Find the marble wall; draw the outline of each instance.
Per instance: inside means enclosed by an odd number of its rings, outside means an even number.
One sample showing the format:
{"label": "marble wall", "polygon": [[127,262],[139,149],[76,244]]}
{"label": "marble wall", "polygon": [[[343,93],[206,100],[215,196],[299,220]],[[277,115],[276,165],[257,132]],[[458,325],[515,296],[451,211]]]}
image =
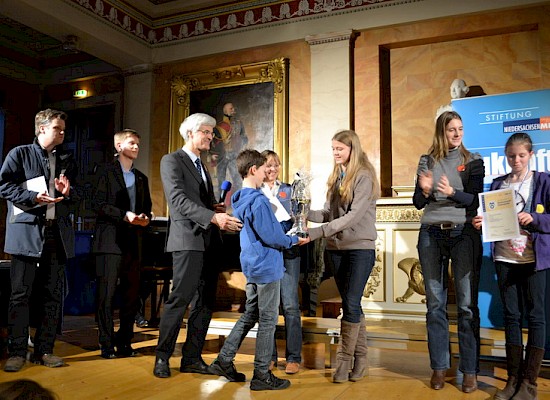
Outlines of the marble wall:
{"label": "marble wall", "polygon": [[[362,31],[356,39],[353,62],[355,128],[370,159],[380,171],[381,159],[381,105],[386,99],[380,97],[381,84],[389,84],[391,89],[391,120],[392,128],[391,153],[391,184],[397,186],[411,185],[419,156],[429,147],[432,138],[435,112],[439,106],[450,102],[449,87],[454,78],[463,78],[470,86],[479,85],[488,95],[518,91],[550,88],[550,22],[547,17],[550,13],[550,6],[537,6],[433,20]],[[218,67],[265,61],[279,57],[287,57],[290,61],[289,84],[289,165],[291,171],[311,164],[311,141],[315,141],[319,133],[311,131],[312,119],[328,117],[311,115],[311,60],[310,47],[304,40],[192,59],[156,67],[154,73],[153,119],[151,129],[150,179],[153,193],[154,211],[157,215],[165,215],[165,206],[158,168],[161,156],[168,150],[170,98],[170,80],[173,75],[203,71]],[[388,49],[390,56],[390,82],[380,82],[380,48]],[[330,153],[330,143],[318,143],[326,148]]]}
{"label": "marble wall", "polygon": [[546,17],[550,12],[550,6],[544,6],[439,19],[431,21],[364,31],[356,40],[355,64],[356,93],[356,129],[362,137],[371,157],[379,166],[381,116],[379,89],[379,47],[388,48],[390,53],[392,146],[391,150],[392,186],[412,185],[419,156],[427,150],[431,143],[433,133],[435,112],[439,106],[450,102],[449,87],[454,78],[462,78],[471,86],[481,87],[487,95],[546,88],[550,88],[550,23]]}
{"label": "marble wall", "polygon": [[[537,29],[513,33],[415,46],[392,50],[391,56],[392,79],[391,83],[392,99],[393,154],[400,155],[398,159],[394,159],[393,179],[394,185],[411,185],[414,178],[409,168],[418,160],[418,155],[430,146],[433,129],[433,121],[437,108],[450,102],[449,85],[456,78],[463,79],[472,88],[467,97],[483,92],[487,95],[538,89],[542,88],[543,74],[540,55],[541,41],[540,33]],[[411,142],[411,134],[418,139]]]}

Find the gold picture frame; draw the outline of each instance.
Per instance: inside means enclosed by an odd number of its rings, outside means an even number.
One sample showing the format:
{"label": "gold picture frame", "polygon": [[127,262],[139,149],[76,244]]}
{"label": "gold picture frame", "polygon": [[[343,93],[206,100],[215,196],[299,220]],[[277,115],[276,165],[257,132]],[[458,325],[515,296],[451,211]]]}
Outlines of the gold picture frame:
{"label": "gold picture frame", "polygon": [[[288,182],[288,58],[279,58],[268,61],[219,68],[197,73],[173,76],[171,83],[171,96],[169,153],[183,146],[184,142],[179,132],[179,125],[190,113],[201,112],[211,115],[219,122],[221,106],[224,102],[234,102],[231,97],[240,95],[240,98],[246,98],[245,104],[236,104],[237,116],[240,116],[239,109],[245,108],[252,120],[263,119],[261,129],[245,126],[247,135],[253,139],[248,142],[248,148],[255,148],[254,144],[261,142],[279,155],[281,162],[281,170],[279,178],[283,181]],[[260,152],[268,148],[256,148]],[[246,125],[247,119],[243,117],[243,124]],[[213,171],[209,169],[211,176]]]}

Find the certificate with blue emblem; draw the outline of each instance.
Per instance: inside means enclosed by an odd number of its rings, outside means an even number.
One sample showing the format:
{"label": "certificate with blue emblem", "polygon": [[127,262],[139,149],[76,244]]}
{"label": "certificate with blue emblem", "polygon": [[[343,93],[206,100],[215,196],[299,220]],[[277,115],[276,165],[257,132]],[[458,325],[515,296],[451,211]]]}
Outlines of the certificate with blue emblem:
{"label": "certificate with blue emblem", "polygon": [[492,242],[504,240],[513,239],[520,236],[519,224],[517,214],[515,200],[515,192],[512,188],[503,189],[479,193],[480,214],[483,218],[482,222],[483,242]]}

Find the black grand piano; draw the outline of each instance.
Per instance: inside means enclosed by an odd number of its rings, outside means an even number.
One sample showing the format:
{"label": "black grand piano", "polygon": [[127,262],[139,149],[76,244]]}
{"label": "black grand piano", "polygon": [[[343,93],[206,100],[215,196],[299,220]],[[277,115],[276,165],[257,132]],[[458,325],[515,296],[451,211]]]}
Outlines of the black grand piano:
{"label": "black grand piano", "polygon": [[[151,312],[144,315],[152,325],[158,322],[161,305],[168,297],[172,275],[172,262],[171,253],[164,253],[168,219],[160,217],[152,220],[144,236],[142,245],[141,296],[144,302],[149,299],[151,304]],[[71,315],[91,314],[95,312],[95,273],[93,255],[90,254],[92,235],[92,231],[76,231],[76,257],[68,262],[67,269],[68,291],[64,306],[64,313]],[[315,315],[316,307],[316,292],[319,282],[315,284],[312,273],[315,268],[315,247],[313,243],[300,248],[301,256],[301,272],[302,307],[306,315]],[[223,265],[220,265],[220,272],[227,272],[240,271],[239,253],[240,255],[239,235],[234,233],[222,232],[223,247],[220,253],[223,254]],[[224,303],[224,296],[219,296],[219,311],[227,310],[228,304]],[[326,271],[320,279],[325,279],[331,275]],[[219,282],[219,289],[223,289],[223,282]]]}
{"label": "black grand piano", "polygon": [[[142,266],[141,271],[142,295],[143,303],[150,297],[151,311],[150,315],[144,314],[152,327],[157,325],[159,321],[161,304],[168,298],[172,276],[172,259],[171,254],[164,252],[167,230],[168,218],[155,218],[151,222],[143,239],[142,248]],[[225,271],[240,271],[239,254],[240,250],[238,234],[223,232],[223,247],[220,252],[223,256],[223,265],[220,266],[220,272]]]}
{"label": "black grand piano", "polygon": [[[150,293],[151,297],[151,309],[153,322],[158,316],[160,304],[167,299],[169,291],[169,282],[171,278],[171,255],[163,252],[166,237],[167,223],[167,218],[158,218],[151,221],[150,228],[144,240],[143,255],[142,280],[150,280],[152,284]],[[315,316],[317,305],[317,290],[322,280],[329,278],[331,274],[330,267],[315,279],[315,243],[311,243],[300,248],[301,262],[301,273],[302,309],[309,316]],[[220,252],[223,256],[223,263],[220,267],[220,272],[232,272],[241,270],[239,258],[240,253],[239,234],[222,231],[223,247]],[[219,310],[226,310],[228,305],[224,303],[224,296],[219,296]],[[218,281],[218,293],[222,288],[225,282]],[[160,294],[156,294],[157,289],[160,289]]]}

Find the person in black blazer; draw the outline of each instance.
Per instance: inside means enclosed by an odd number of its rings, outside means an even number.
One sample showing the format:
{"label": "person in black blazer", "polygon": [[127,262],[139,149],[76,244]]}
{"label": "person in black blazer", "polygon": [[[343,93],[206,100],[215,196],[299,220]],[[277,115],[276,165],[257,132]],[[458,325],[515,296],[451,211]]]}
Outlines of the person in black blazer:
{"label": "person in black blazer", "polygon": [[180,372],[187,372],[208,374],[208,365],[203,361],[201,354],[210,321],[215,300],[218,272],[216,254],[220,252],[221,239],[220,230],[239,231],[243,225],[239,220],[227,214],[224,203],[219,203],[215,200],[211,177],[200,158],[201,153],[210,149],[216,120],[207,114],[197,113],[189,116],[182,123],[179,130],[185,141],[183,148],[162,157],[160,166],[162,183],[170,214],[166,251],[172,253],[173,263],[173,286],[161,317],[159,328],[159,339],[156,351],[156,358],[153,372],[156,377],[165,378],[170,377],[169,359],[173,353],[184,315],[189,304],[194,301],[187,323],[187,338],[182,350]]}
{"label": "person in black blazer", "polygon": [[[138,157],[140,136],[135,130],[126,129],[114,134],[114,145],[117,153],[114,161],[104,166],[99,174],[98,181],[92,203],[97,214],[96,227],[92,246],[92,250],[96,255],[96,267],[98,302],[97,317],[99,332],[99,341],[102,357],[108,359],[138,355],[131,346],[135,316],[140,306],[139,299],[141,244],[143,230],[150,222],[152,205],[147,176],[132,166],[134,161]],[[113,317],[113,300],[118,279],[121,297],[120,312],[120,326],[115,336]]]}

